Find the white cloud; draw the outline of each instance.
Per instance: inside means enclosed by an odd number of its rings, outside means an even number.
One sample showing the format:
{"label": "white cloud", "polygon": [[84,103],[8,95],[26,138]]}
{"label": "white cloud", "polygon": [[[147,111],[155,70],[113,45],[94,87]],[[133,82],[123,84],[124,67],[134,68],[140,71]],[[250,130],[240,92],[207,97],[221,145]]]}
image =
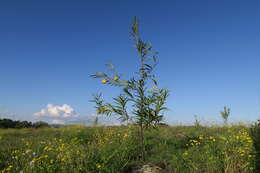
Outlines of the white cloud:
{"label": "white cloud", "polygon": [[65,122],[61,120],[55,120],[57,119],[53,120],[52,119],[52,124],[65,124]]}
{"label": "white cloud", "polygon": [[[34,113],[33,116],[37,121],[43,121],[47,122],[51,124],[83,124],[90,125],[94,122],[97,115],[81,115],[77,114],[73,108],[69,105],[67,104],[59,105],[47,104],[46,108],[42,109],[38,112]],[[99,123],[105,125],[117,125],[121,123],[115,118],[109,117],[102,115],[98,115],[99,119]]]}
{"label": "white cloud", "polygon": [[7,110],[3,110],[5,111],[1,111],[0,114],[0,118],[8,118],[13,117],[14,113],[11,112]]}
{"label": "white cloud", "polygon": [[21,116],[14,112],[7,110],[3,110],[1,111],[0,109],[0,119],[4,119],[5,118],[15,120],[24,120],[24,117]]}
{"label": "white cloud", "polygon": [[55,106],[49,103],[45,109],[41,109],[41,111],[34,113],[33,117],[40,118],[44,117],[49,118],[70,118],[77,117],[77,115],[73,108],[69,105],[68,104],[64,104],[61,106]]}

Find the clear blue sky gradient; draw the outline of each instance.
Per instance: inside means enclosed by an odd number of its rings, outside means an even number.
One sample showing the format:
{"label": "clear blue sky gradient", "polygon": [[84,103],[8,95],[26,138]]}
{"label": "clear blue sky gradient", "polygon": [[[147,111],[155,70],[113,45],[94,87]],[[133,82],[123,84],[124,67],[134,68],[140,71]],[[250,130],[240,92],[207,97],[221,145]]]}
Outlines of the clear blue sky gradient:
{"label": "clear blue sky gradient", "polygon": [[168,122],[193,122],[195,113],[203,121],[221,120],[219,112],[225,104],[231,108],[231,121],[253,121],[260,117],[260,27],[260,0],[220,0],[216,1],[202,0],[171,0],[167,1],[143,0],[131,0],[90,1],[80,0],[76,1],[58,0],[33,1],[9,0],[0,2],[0,111],[9,110],[22,119],[32,120],[32,114],[43,108],[49,103],[56,105],[69,104],[81,115],[86,115],[95,113],[93,106],[89,101],[93,93],[102,91],[107,99],[118,93],[118,90],[104,85],[88,76],[94,72],[104,70],[104,64],[110,62],[114,64],[118,71],[129,75],[136,71],[138,60],[129,34],[132,17],[136,16],[140,19],[141,34],[144,40],[151,42],[155,50],[159,52],[159,64],[156,70],[160,86],[168,88],[171,92],[167,105],[171,109],[165,114]]}

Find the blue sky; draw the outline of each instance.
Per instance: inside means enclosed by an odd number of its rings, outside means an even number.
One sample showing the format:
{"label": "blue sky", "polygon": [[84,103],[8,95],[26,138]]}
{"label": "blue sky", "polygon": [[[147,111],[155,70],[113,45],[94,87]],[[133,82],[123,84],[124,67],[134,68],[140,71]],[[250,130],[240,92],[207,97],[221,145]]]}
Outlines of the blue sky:
{"label": "blue sky", "polygon": [[114,64],[118,71],[129,75],[136,71],[138,60],[129,34],[132,17],[136,16],[140,19],[141,34],[143,39],[151,42],[155,50],[159,52],[159,64],[156,72],[160,86],[168,88],[171,92],[167,105],[171,109],[166,114],[166,120],[171,123],[176,122],[188,123],[193,122],[195,113],[203,121],[221,121],[219,112],[225,104],[231,108],[231,121],[253,121],[260,117],[260,57],[260,33],[260,12],[259,7],[260,1],[230,0],[209,1],[205,0],[177,0],[173,1],[137,0],[85,1],[81,0],[75,1],[58,0],[32,1],[9,0],[0,2],[0,108],[1,116],[11,116],[20,119],[34,120],[32,115],[50,104],[61,107],[66,104],[73,108],[77,115],[85,116],[95,114],[93,104],[89,102],[93,93],[102,91],[107,99],[118,93],[118,89],[100,85],[100,81],[90,78],[89,75],[95,72],[104,70],[104,64],[110,62]]}

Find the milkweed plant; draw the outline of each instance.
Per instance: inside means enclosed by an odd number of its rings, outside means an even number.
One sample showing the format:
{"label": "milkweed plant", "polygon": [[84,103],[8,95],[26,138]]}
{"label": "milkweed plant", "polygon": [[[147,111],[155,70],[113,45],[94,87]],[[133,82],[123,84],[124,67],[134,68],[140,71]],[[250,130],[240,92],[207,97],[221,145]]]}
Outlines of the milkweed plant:
{"label": "milkweed plant", "polygon": [[105,101],[102,97],[102,93],[96,94],[92,100],[96,105],[97,114],[114,115],[118,115],[121,122],[133,122],[137,125],[139,130],[138,137],[140,146],[141,154],[141,160],[145,161],[145,143],[144,130],[157,125],[163,120],[163,112],[168,109],[165,106],[166,100],[169,95],[169,91],[166,89],[159,88],[156,78],[153,72],[158,63],[157,58],[158,53],[152,50],[152,45],[148,42],[144,42],[141,38],[139,34],[139,22],[136,17],[133,20],[131,30],[131,37],[134,42],[135,47],[140,61],[139,64],[138,71],[130,79],[126,80],[114,70],[113,64],[108,64],[107,68],[111,73],[98,72],[90,76],[92,77],[101,79],[101,83],[104,84],[122,88],[121,92],[118,96],[113,98],[114,103],[109,103]]}

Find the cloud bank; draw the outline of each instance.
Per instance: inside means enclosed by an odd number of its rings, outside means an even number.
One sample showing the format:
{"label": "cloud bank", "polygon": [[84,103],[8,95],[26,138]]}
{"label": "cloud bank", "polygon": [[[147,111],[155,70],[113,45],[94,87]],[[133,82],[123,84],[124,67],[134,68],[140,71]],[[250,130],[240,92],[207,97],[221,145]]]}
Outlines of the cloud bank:
{"label": "cloud bank", "polygon": [[[33,116],[36,120],[37,121],[45,121],[51,124],[88,124],[86,125],[92,124],[95,120],[97,116],[98,115],[81,115],[77,114],[75,110],[69,105],[68,104],[64,104],[60,106],[59,105],[47,104],[46,108],[42,109],[38,112],[34,113]],[[105,125],[120,125],[120,123],[116,118],[99,115],[98,114],[99,122],[100,124]]]}
{"label": "cloud bank", "polygon": [[68,118],[77,117],[77,115],[73,108],[70,105],[64,104],[61,106],[55,106],[49,103],[45,109],[41,109],[41,111],[34,113],[34,115],[33,116],[37,118],[45,117],[54,118]]}

